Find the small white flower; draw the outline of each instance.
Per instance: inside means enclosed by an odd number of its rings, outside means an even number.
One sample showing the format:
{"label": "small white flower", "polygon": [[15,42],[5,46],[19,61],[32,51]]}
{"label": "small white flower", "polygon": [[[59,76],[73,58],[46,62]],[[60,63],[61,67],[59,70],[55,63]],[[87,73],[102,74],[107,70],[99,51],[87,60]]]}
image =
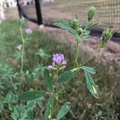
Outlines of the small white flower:
{"label": "small white flower", "polygon": [[22,46],[23,45],[18,45],[16,48],[19,50],[21,50]]}

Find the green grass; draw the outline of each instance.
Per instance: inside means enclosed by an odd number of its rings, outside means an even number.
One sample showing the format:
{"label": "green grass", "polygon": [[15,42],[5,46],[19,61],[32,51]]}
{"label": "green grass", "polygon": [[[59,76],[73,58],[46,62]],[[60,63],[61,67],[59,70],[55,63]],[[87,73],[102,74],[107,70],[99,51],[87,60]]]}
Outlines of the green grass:
{"label": "green grass", "polygon": [[[113,73],[109,73],[108,70],[107,66],[102,65],[102,62],[101,64],[97,64],[94,60],[91,60],[87,65],[95,68],[97,72],[97,74],[93,76],[98,87],[97,86],[99,93],[100,97],[99,99],[95,99],[91,94],[86,87],[85,79],[83,74],[82,72],[77,75],[69,84],[69,86],[66,93],[62,96],[61,97],[60,104],[62,104],[66,101],[68,101],[72,103],[72,107],[71,112],[70,112],[61,120],[116,120],[118,119],[115,119],[116,114],[120,112],[119,105],[120,99],[119,92],[120,78],[117,74]],[[44,49],[47,53],[51,55],[55,53],[63,53],[68,62],[66,69],[66,70],[72,68],[73,64],[74,52],[74,50],[70,44],[61,43],[59,39],[52,35],[48,33],[41,32],[36,30],[35,29],[31,35],[31,41],[26,44],[25,49],[25,53],[26,59],[24,62],[25,67],[24,70],[31,69],[29,70],[34,70],[37,65],[37,63],[41,63],[41,58],[34,53],[37,53],[39,49]],[[17,70],[18,70],[19,66],[14,63],[14,59],[12,55],[14,54],[16,50],[16,46],[17,46],[22,43],[21,42],[18,23],[15,21],[4,21],[0,26],[0,60],[6,62],[6,64],[12,63],[16,69]],[[80,50],[79,59],[80,62],[84,61],[89,55],[83,51]],[[33,83],[31,82],[30,84],[26,84],[22,87],[24,91],[28,89],[28,90],[35,87]],[[47,65],[51,64],[51,58],[48,58],[44,60],[44,64]],[[36,120],[38,117],[40,118],[39,114],[41,113],[41,110],[37,109],[35,113]],[[40,77],[40,80],[39,85],[40,89],[44,88],[43,81]],[[75,119],[74,117],[75,114]]]}

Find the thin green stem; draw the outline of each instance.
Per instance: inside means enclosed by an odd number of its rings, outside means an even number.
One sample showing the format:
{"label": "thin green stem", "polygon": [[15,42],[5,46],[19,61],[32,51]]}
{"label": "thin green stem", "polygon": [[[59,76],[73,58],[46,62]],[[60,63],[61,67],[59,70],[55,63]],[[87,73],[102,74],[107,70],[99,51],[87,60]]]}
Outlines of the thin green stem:
{"label": "thin green stem", "polygon": [[86,61],[85,61],[79,66],[82,66],[92,59],[99,51],[101,48],[99,47],[93,55],[89,57]]}
{"label": "thin green stem", "polygon": [[[20,72],[22,76],[23,74],[24,62],[23,64],[24,60],[24,50],[25,44],[25,40],[23,36],[22,27],[20,27],[20,31],[22,43],[21,57],[21,68]],[[20,93],[22,85],[23,80],[21,79],[20,83],[19,92],[17,93]]]}
{"label": "thin green stem", "polygon": [[78,65],[78,59],[79,47],[79,42],[78,44],[77,42],[76,53],[74,64],[74,68],[76,68]]}
{"label": "thin green stem", "polygon": [[23,65],[24,57],[24,50],[25,44],[25,40],[23,36],[22,27],[20,27],[20,32],[22,41],[22,45],[21,58],[21,73],[23,73],[23,69],[24,63]]}
{"label": "thin green stem", "polygon": [[[58,69],[56,75],[57,77],[58,78],[59,71]],[[58,86],[59,88],[58,82],[57,84],[56,91],[58,91]]]}
{"label": "thin green stem", "polygon": [[[58,105],[59,95],[58,91],[59,87],[59,85],[60,84],[56,83],[56,91],[54,96],[55,98],[55,104],[53,112],[51,114],[51,119],[52,117],[53,116],[56,109]],[[57,70],[56,74],[56,78],[58,78],[59,70]]]}

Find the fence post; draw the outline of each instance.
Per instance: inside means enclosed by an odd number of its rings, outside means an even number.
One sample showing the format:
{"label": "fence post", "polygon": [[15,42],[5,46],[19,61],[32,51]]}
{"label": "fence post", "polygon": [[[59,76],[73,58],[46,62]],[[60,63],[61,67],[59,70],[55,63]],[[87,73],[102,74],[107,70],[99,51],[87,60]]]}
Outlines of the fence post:
{"label": "fence post", "polygon": [[0,0],[0,23],[5,19],[4,12],[3,4]]}
{"label": "fence post", "polygon": [[37,17],[38,23],[38,25],[41,27],[39,28],[43,27],[43,23],[41,10],[41,5],[39,0],[35,0],[35,5]]}
{"label": "fence post", "polygon": [[20,11],[19,0],[16,0],[17,4],[17,6],[20,19],[22,16]]}

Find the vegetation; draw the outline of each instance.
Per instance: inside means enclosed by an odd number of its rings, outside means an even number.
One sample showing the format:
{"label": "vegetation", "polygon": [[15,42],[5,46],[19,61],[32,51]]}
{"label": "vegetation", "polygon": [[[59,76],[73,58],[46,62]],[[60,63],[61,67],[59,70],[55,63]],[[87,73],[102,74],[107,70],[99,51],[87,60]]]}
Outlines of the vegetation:
{"label": "vegetation", "polygon": [[[44,33],[36,30],[31,34],[29,39],[25,46],[25,53],[24,70],[28,73],[25,75],[35,74],[34,80],[28,78],[20,78],[19,74],[17,74],[19,71],[21,62],[19,58],[19,53],[17,47],[18,45],[22,44],[20,35],[19,26],[18,22],[14,21],[4,21],[0,26],[0,60],[1,58],[0,65],[0,119],[3,120],[11,119],[15,118],[17,114],[18,119],[21,115],[17,112],[18,106],[15,102],[15,98],[12,96],[11,91],[17,91],[18,89],[20,79],[25,79],[22,84],[21,91],[24,92],[30,90],[42,90],[47,87],[45,87],[42,75],[42,70],[45,69],[40,66],[43,64],[47,66],[51,64],[50,59],[51,61],[50,55],[57,53],[64,53],[66,59],[68,64],[64,70],[68,70],[72,68],[74,62],[73,59],[75,57],[74,53],[75,51],[71,45],[59,42],[60,41],[52,38],[56,38],[48,33]],[[92,66],[96,69],[97,73],[94,77],[95,79],[95,83],[98,85],[97,88],[99,92],[99,99],[95,99],[89,92],[86,86],[84,74],[82,73],[77,74],[74,80],[70,81],[66,91],[61,97],[61,99],[59,102],[59,106],[55,109],[58,109],[64,102],[69,101],[72,105],[70,112],[62,120],[98,120],[98,119],[103,120],[118,120],[120,108],[119,103],[119,92],[117,92],[119,89],[119,76],[116,74],[107,72],[108,70],[107,66],[103,66],[102,64],[96,64],[94,60],[92,60],[86,65]],[[40,119],[43,115],[44,111],[45,111],[44,106],[47,101],[42,102],[43,97],[38,103],[37,107],[33,107],[31,102],[27,102],[30,109],[33,109],[33,113],[24,106],[21,107],[21,110],[25,111],[25,110],[30,112],[26,113],[31,117],[33,114],[36,119]],[[89,56],[86,52],[79,50],[81,51],[78,58],[79,62],[81,63],[86,60]],[[12,71],[16,71],[16,74],[13,76]],[[27,34],[23,32],[25,37]],[[14,77],[12,82],[11,77]],[[36,67],[40,70],[35,69]],[[22,30],[25,31],[25,28]]]}

